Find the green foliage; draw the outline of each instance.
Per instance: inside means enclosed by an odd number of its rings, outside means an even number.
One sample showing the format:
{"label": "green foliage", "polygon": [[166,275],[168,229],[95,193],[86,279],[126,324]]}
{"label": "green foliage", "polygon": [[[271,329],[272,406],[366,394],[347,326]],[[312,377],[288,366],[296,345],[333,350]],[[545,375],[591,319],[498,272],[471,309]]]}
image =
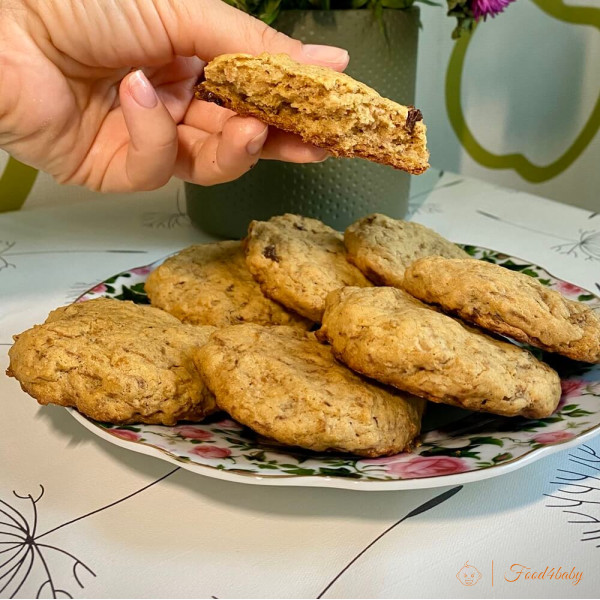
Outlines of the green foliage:
{"label": "green foliage", "polygon": [[421,2],[430,5],[440,5],[432,0],[223,0],[230,5],[256,17],[270,25],[275,21],[280,11],[293,9],[308,10],[370,9],[374,12],[375,16],[380,16],[384,8],[389,9],[408,9],[416,2]]}

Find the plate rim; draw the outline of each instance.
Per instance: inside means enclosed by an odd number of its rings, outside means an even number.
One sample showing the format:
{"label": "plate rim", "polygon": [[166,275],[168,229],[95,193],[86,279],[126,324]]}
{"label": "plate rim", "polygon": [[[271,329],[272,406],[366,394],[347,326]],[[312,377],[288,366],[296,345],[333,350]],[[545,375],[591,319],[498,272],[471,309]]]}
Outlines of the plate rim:
{"label": "plate rim", "polygon": [[[65,407],[71,416],[92,433],[108,442],[128,450],[165,461],[191,472],[212,478],[231,482],[282,487],[318,487],[367,491],[391,491],[434,488],[455,485],[461,485],[502,475],[516,470],[552,454],[584,443],[600,433],[600,423],[571,439],[556,442],[532,449],[520,456],[502,463],[462,473],[407,479],[355,479],[325,475],[265,475],[240,469],[220,469],[210,465],[182,460],[166,450],[151,444],[122,439],[110,433],[80,413],[75,408]],[[97,287],[109,279],[116,278],[137,269],[143,269],[158,266],[177,251],[144,265],[134,266],[106,278],[79,295],[74,302],[80,302]],[[471,246],[481,250],[503,255],[542,269],[551,277],[562,282],[571,283],[555,275],[544,266],[512,254],[478,245],[453,242],[461,246]],[[572,284],[593,297],[600,304],[600,295],[576,284]]]}
{"label": "plate rim", "polygon": [[92,433],[108,442],[128,450],[165,461],[191,472],[216,479],[237,483],[283,487],[323,487],[361,491],[396,491],[435,488],[456,485],[462,485],[491,478],[509,473],[559,451],[580,445],[600,433],[600,423],[591,429],[572,439],[553,443],[534,449],[511,461],[476,470],[455,474],[421,478],[388,480],[366,479],[354,479],[324,475],[291,475],[265,476],[252,472],[245,473],[240,470],[228,470],[202,464],[179,460],[172,454],[153,445],[125,440],[111,434],[71,407],[65,407],[70,415]]}

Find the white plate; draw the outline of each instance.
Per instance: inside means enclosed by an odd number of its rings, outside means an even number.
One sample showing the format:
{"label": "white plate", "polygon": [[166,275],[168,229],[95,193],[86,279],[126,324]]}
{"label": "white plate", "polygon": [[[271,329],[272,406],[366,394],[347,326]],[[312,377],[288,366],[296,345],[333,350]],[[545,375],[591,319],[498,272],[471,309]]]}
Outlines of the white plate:
{"label": "white plate", "polygon": [[[506,418],[483,413],[472,413],[451,407],[429,403],[423,426],[422,445],[414,452],[376,459],[368,459],[332,454],[319,454],[283,446],[261,437],[221,414],[199,424],[183,424],[173,427],[149,425],[119,426],[95,422],[70,409],[73,417],[98,436],[124,448],[161,459],[202,475],[231,481],[265,485],[327,487],[367,490],[392,490],[425,488],[461,484],[496,476],[512,471],[559,450],[582,443],[600,432],[600,366],[575,362],[554,355],[544,354],[544,359],[560,372],[563,394],[558,410],[547,419]],[[468,246],[467,250],[475,257],[530,275],[569,298],[578,300],[600,310],[600,297],[552,276],[540,267],[490,250]],[[142,286],[148,275],[160,262],[123,272],[97,285],[79,299],[85,300],[105,296],[144,303],[148,301]]]}

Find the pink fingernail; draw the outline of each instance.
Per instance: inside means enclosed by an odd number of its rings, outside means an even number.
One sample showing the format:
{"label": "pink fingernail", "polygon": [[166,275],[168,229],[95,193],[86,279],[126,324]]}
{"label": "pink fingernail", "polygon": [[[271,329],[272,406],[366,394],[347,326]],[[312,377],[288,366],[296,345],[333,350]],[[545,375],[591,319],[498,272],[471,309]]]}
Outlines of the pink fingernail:
{"label": "pink fingernail", "polygon": [[129,90],[134,100],[141,106],[145,108],[154,108],[158,102],[157,94],[152,85],[145,75],[141,70],[136,70],[130,77],[128,81]]}
{"label": "pink fingernail", "polygon": [[246,147],[246,150],[249,155],[253,155],[257,154],[261,151],[264,144],[266,140],[268,133],[268,129],[266,126],[265,129],[259,134],[249,141]]}
{"label": "pink fingernail", "polygon": [[306,57],[313,60],[317,60],[322,62],[339,63],[343,63],[348,61],[349,57],[348,51],[344,49],[332,46],[322,45],[307,44],[303,46],[303,52]]}

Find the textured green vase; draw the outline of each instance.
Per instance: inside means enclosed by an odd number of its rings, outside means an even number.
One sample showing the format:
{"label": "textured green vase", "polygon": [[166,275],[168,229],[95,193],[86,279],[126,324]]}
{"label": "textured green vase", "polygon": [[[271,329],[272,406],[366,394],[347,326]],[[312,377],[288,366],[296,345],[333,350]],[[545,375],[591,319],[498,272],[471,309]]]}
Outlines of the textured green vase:
{"label": "textured green vase", "polygon": [[[222,237],[243,238],[252,219],[265,220],[274,215],[290,212],[318,218],[340,231],[358,218],[372,212],[381,212],[396,218],[402,218],[407,210],[410,176],[393,168],[358,159],[329,159],[323,163],[303,165],[263,160],[241,178],[233,182],[210,187],[186,184],[187,211],[193,222],[205,232]],[[275,23],[275,28],[307,43],[328,44],[348,48],[351,58],[347,73],[372,87],[384,96],[405,104],[414,104],[419,16],[418,8],[407,10],[385,10],[383,14],[384,35],[381,22],[376,21],[370,10],[301,11],[297,10],[283,11]]]}

